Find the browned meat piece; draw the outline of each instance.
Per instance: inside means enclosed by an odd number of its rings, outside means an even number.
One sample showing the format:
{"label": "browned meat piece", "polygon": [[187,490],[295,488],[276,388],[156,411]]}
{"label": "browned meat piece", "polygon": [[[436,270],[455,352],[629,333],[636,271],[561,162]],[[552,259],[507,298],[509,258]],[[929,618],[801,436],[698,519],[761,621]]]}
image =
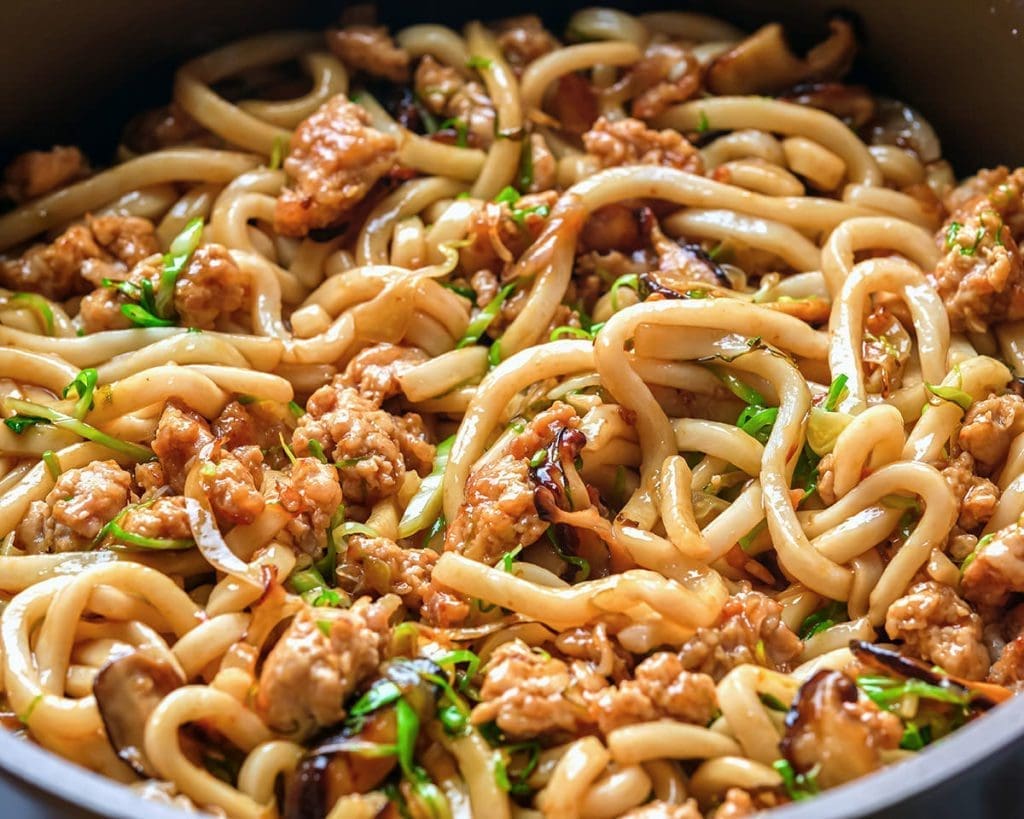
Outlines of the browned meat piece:
{"label": "browned meat piece", "polygon": [[19,203],[36,198],[63,187],[88,175],[90,171],[88,162],[80,150],[76,147],[55,146],[50,151],[30,151],[17,156],[5,169],[5,191],[12,200]]}
{"label": "browned meat piece", "polygon": [[131,321],[124,315],[121,308],[126,302],[125,298],[115,289],[108,287],[99,287],[84,296],[79,304],[79,314],[84,332],[90,334],[110,330],[127,329],[133,326]]}
{"label": "browned meat piece", "polygon": [[512,439],[504,453],[490,460],[470,474],[466,484],[465,500],[446,532],[445,550],[458,551],[472,559],[492,565],[505,553],[518,545],[527,546],[537,540],[548,527],[548,523],[540,518],[534,499],[534,485],[529,473],[529,458],[538,450],[550,444],[562,428],[578,428],[579,420],[572,408],[565,404],[557,403],[533,420],[523,433]]}
{"label": "browned meat piece", "polygon": [[732,668],[745,663],[752,663],[787,672],[802,650],[802,642],[781,620],[782,608],[778,603],[760,592],[752,591],[741,591],[730,598],[724,605],[717,624],[710,628],[701,628],[681,647],[680,654],[684,669],[708,674],[717,682]]}
{"label": "browned meat piece", "polygon": [[[221,452],[215,461],[208,461],[203,467],[201,474],[202,485],[218,522],[221,527],[252,523],[264,509],[265,501],[251,469],[237,458],[225,452]],[[256,455],[260,454],[257,448]]]}
{"label": "browned meat piece", "polygon": [[1000,606],[1006,603],[1011,593],[1024,591],[1024,533],[1018,523],[993,533],[991,540],[980,542],[973,555],[968,557],[962,576],[962,589],[965,599],[981,604]]}
{"label": "browned meat piece", "polygon": [[406,82],[409,75],[409,55],[405,50],[397,46],[385,27],[357,24],[327,31],[327,43],[332,52],[350,68],[357,70],[398,83]]}
{"label": "browned meat piece", "polygon": [[558,48],[559,44],[557,39],[543,27],[541,20],[535,15],[525,15],[501,20],[495,26],[498,44],[511,66],[520,70],[534,60]]}
{"label": "browned meat piece", "polygon": [[632,116],[642,119],[650,119],[659,115],[672,105],[683,102],[695,96],[701,88],[702,74],[699,62],[688,50],[675,43],[655,43],[648,47],[643,58],[628,71],[622,81],[633,98],[630,109]]}
{"label": "browned meat piece", "polygon": [[739,788],[729,788],[726,794],[726,799],[712,814],[711,819],[743,819],[754,816],[758,811],[750,794],[746,791]]}
{"label": "browned meat piece", "polygon": [[181,496],[165,496],[158,498],[151,503],[138,505],[129,510],[119,523],[122,529],[127,532],[148,538],[171,540],[184,540],[192,538],[192,534],[185,503],[185,498]]}
{"label": "browned meat piece", "polygon": [[181,325],[203,329],[212,329],[218,317],[236,312],[248,304],[250,287],[249,277],[241,271],[226,248],[218,244],[209,244],[197,249],[178,278],[175,286],[174,303]]}
{"label": "browned meat piece", "polygon": [[484,680],[480,692],[480,702],[472,711],[472,721],[477,724],[495,720],[499,728],[511,737],[531,737],[559,731],[575,734],[589,721],[587,709],[563,696],[573,680],[566,662],[533,651],[521,641],[515,640],[501,645],[494,651],[484,670]]}
{"label": "browned meat piece", "polygon": [[0,284],[13,290],[37,292],[49,298],[63,299],[88,291],[90,282],[97,286],[104,277],[123,278],[128,269],[144,258],[158,251],[159,247],[152,223],[144,219],[133,217],[105,216],[69,227],[49,245],[34,245],[19,258],[0,262]]}
{"label": "browned meat piece", "polygon": [[293,515],[285,530],[292,538],[297,548],[306,554],[314,554],[322,550],[327,544],[327,532],[332,518],[343,501],[342,492],[335,466],[321,463],[318,459],[310,457],[299,457],[286,476],[278,478],[275,484],[267,488],[269,498],[279,500],[284,509]]}
{"label": "browned meat piece", "polygon": [[329,459],[338,466],[345,503],[370,504],[394,494],[400,486],[407,468],[425,474],[432,466],[434,447],[427,441],[421,418],[413,413],[398,417],[379,409],[346,384],[343,376],[336,376],[333,382],[314,392],[307,404],[307,412],[300,420],[292,441],[295,453],[307,455],[311,438],[318,441]]}
{"label": "browned meat piece", "polygon": [[214,440],[208,424],[199,414],[184,406],[173,402],[167,402],[157,427],[152,447],[159,459],[169,486],[177,493],[183,492],[186,477],[194,459],[200,456],[201,450],[210,445]]}
{"label": "browned meat piece", "polygon": [[378,595],[393,593],[402,598],[404,604],[411,609],[418,609],[430,595],[428,591],[432,569],[438,558],[437,553],[430,549],[406,549],[389,539],[382,537],[367,537],[354,535],[348,538],[348,546],[344,562],[339,568],[339,574],[346,589],[355,595],[371,593]]}
{"label": "browned meat piece", "polygon": [[984,474],[991,474],[1005,461],[1012,438],[1024,430],[1024,398],[1011,393],[1001,396],[992,395],[985,399],[974,403],[966,414],[958,439],[961,447],[973,456],[979,471],[984,470]]}
{"label": "browned meat piece", "polygon": [[1004,686],[1019,694],[1024,690],[1024,633],[1009,641],[1004,647],[997,660],[992,665],[986,679],[989,682]]}
{"label": "browned meat piece", "polygon": [[471,607],[470,601],[463,596],[437,583],[432,579],[430,584],[422,590],[423,604],[421,610],[422,617],[431,625],[441,628],[451,628],[462,624],[469,615]]}
{"label": "browned meat piece", "polygon": [[946,307],[952,330],[985,332],[991,324],[1024,317],[1024,270],[1017,242],[1001,216],[985,199],[971,210],[958,211],[937,235],[937,241],[945,254],[939,262],[933,277],[936,288]]}
{"label": "browned meat piece", "polygon": [[657,131],[650,129],[640,120],[630,118],[614,121],[601,117],[591,129],[582,136],[586,152],[596,158],[602,168],[639,164],[660,165],[698,174],[703,172],[702,161],[698,150],[676,131],[668,130]]}
{"label": "browned meat piece", "polygon": [[1004,220],[1014,237],[1019,243],[1024,227],[1024,168],[1018,168],[1011,172],[1003,165],[996,168],[979,171],[976,175],[967,179],[947,194],[943,203],[946,210],[958,218],[958,215],[976,208],[980,205],[994,209]]}
{"label": "browned meat piece", "polygon": [[457,121],[466,133],[468,144],[474,147],[486,148],[493,142],[495,135],[496,113],[492,102],[487,95],[485,87],[478,81],[467,81],[453,68],[441,64],[428,55],[422,58],[416,70],[414,82],[417,94],[432,113],[447,120]]}
{"label": "browned meat piece", "polygon": [[633,809],[622,815],[621,819],[704,819],[694,799],[688,799],[685,803],[677,804],[659,800],[655,800],[639,807]]}
{"label": "browned meat piece", "polygon": [[275,214],[275,231],[288,236],[302,237],[314,229],[330,227],[341,222],[367,194],[372,186],[393,167],[397,156],[397,144],[393,137],[372,128],[369,114],[342,95],[336,95],[297,127],[291,138],[289,155],[283,166],[295,185],[284,190],[278,199]]}
{"label": "browned meat piece", "polygon": [[938,665],[951,674],[971,680],[983,679],[989,668],[989,656],[982,639],[983,624],[981,618],[949,587],[930,580],[910,586],[906,595],[895,601],[888,609],[885,626],[890,638],[903,641],[909,653],[926,661]]}
{"label": "browned meat piece", "polygon": [[274,402],[266,401],[254,401],[244,405],[237,400],[229,403],[212,423],[212,431],[215,437],[221,440],[224,447],[230,450],[234,450],[240,447],[254,446],[263,449],[279,448],[282,433],[286,438],[292,433],[288,423],[290,410]]}
{"label": "browned meat piece", "polygon": [[988,479],[977,476],[974,472],[974,459],[967,452],[962,452],[942,470],[943,476],[960,504],[959,508],[958,525],[965,530],[974,530],[984,525],[994,513],[1000,494],[998,487]]}
{"label": "browned meat piece", "polygon": [[551,112],[557,120],[562,130],[575,135],[581,135],[593,127],[600,114],[598,102],[598,93],[586,78],[574,72],[561,77],[550,100]]}
{"label": "browned meat piece", "polygon": [[44,500],[33,502],[15,531],[15,544],[30,553],[61,552],[88,550],[102,527],[116,516],[129,502],[131,476],[114,461],[95,461],[84,467],[71,469],[61,474]]}
{"label": "browned meat piece", "polygon": [[873,771],[881,766],[881,751],[897,749],[903,733],[903,726],[898,716],[879,709],[871,700],[858,698],[856,683],[841,672],[824,670],[818,672],[801,688],[794,706],[796,719],[787,718],[787,731],[779,747],[798,773],[816,769],[818,781],[823,788],[834,787]]}
{"label": "browned meat piece", "polygon": [[398,378],[411,367],[428,360],[428,356],[418,348],[383,343],[364,349],[351,360],[345,370],[344,379],[347,384],[356,389],[361,397],[376,407],[380,407],[385,400],[401,393],[401,387]]}
{"label": "browned meat piece", "polygon": [[488,202],[470,217],[467,227],[468,244],[460,249],[460,262],[462,269],[472,274],[482,270],[493,271],[502,279],[503,273],[537,238],[547,221],[547,216],[558,195],[553,190],[540,194],[533,194],[522,197],[511,206],[506,202]]}
{"label": "browned meat piece", "polygon": [[217,139],[175,102],[168,105],[148,111],[133,119],[125,129],[124,140],[129,148],[140,153],[147,153],[178,145],[199,143],[212,146],[217,145]]}
{"label": "browned meat piece", "polygon": [[318,728],[338,723],[344,716],[343,702],[361,682],[375,672],[381,658],[383,624],[376,622],[379,618],[372,610],[360,609],[323,611],[303,608],[268,654],[259,678],[255,709],[273,730],[304,739]]}
{"label": "browned meat piece", "polygon": [[659,652],[640,663],[635,670],[635,678],[604,689],[597,698],[589,701],[600,730],[606,733],[627,724],[665,718],[706,726],[717,709],[715,682],[708,675],[686,671],[678,655],[667,652]]}

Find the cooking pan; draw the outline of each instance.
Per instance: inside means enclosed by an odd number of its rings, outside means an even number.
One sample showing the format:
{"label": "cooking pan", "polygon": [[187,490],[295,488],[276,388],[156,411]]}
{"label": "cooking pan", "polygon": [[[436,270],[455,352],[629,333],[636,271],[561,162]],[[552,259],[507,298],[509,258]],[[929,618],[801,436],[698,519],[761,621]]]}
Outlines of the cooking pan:
{"label": "cooking pan", "polygon": [[[321,26],[337,13],[340,3],[306,0],[4,0],[0,44],[0,160],[26,148],[72,143],[85,146],[96,162],[107,161],[120,128],[138,110],[167,102],[173,66],[196,53],[242,35],[287,26]],[[1024,0],[778,0],[695,0],[674,7],[713,13],[749,29],[770,19],[783,21],[797,46],[820,39],[826,18],[837,11],[855,18],[864,45],[856,78],[919,109],[936,128],[947,156],[962,174],[982,166],[1024,164],[1024,100],[1013,80],[1024,75]],[[1003,705],[908,761],[772,814],[773,819],[931,819],[948,816],[990,819],[1024,815],[1024,702],[1023,698]],[[21,819],[115,817],[170,819],[184,814],[141,799],[124,787],[75,766],[0,730],[0,816]],[[394,25],[425,21],[458,22],[481,15],[479,5],[465,0],[448,0],[441,9],[381,0],[382,17]],[[542,13],[556,31],[580,2],[547,2]],[[501,15],[542,11],[538,4],[509,0],[493,11]],[[657,3],[610,2],[620,8],[655,10]]]}

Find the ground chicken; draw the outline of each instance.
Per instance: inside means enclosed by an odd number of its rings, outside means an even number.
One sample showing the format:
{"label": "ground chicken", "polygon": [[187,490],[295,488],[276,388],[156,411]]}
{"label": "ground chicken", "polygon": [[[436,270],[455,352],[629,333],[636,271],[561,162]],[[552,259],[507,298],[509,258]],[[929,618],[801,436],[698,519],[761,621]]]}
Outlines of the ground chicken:
{"label": "ground chicken", "polygon": [[755,815],[758,811],[750,794],[741,788],[729,788],[724,801],[711,815],[711,819],[744,819]]}
{"label": "ground chicken", "polygon": [[346,217],[379,179],[393,167],[397,156],[397,144],[393,137],[372,128],[369,113],[340,94],[328,101],[297,127],[291,138],[289,155],[283,166],[295,186],[284,189],[277,202],[274,221],[276,231],[287,236],[301,237],[316,229],[334,226]]}
{"label": "ground chicken", "polygon": [[[459,139],[460,132],[465,134],[465,140],[470,147],[488,148],[495,138],[496,114],[494,106],[482,84],[476,81],[466,81],[456,69],[441,64],[428,55],[422,58],[415,73],[414,84],[418,96],[430,112],[444,119],[453,121],[457,126],[450,134]],[[443,135],[449,129],[443,129],[437,136]]]}
{"label": "ground chicken", "polygon": [[952,331],[986,332],[990,324],[1024,318],[1024,270],[1017,242],[999,214],[987,201],[981,201],[968,212],[957,212],[937,235],[937,240],[944,255],[937,265],[933,280],[939,295],[944,300]]}
{"label": "ground chicken", "polygon": [[781,620],[782,606],[759,591],[742,591],[729,598],[723,607],[717,624],[710,628],[701,628],[681,647],[680,656],[684,668],[710,675],[717,682],[732,668],[745,663],[752,663],[787,672],[802,651],[802,642]]}
{"label": "ground chicken", "polygon": [[536,59],[558,48],[560,43],[550,32],[545,29],[539,17],[535,15],[523,15],[502,20],[494,25],[498,44],[509,63],[515,70],[520,70]]}
{"label": "ground chicken", "polygon": [[393,495],[399,489],[407,469],[426,474],[432,466],[434,447],[428,442],[421,417],[413,413],[397,416],[377,408],[345,383],[344,376],[336,376],[333,382],[315,391],[307,403],[307,412],[300,420],[292,440],[293,450],[300,455],[309,454],[309,440],[318,441],[327,457],[338,467],[345,503],[367,505]]}
{"label": "ground chicken", "polygon": [[947,211],[957,216],[976,208],[980,205],[994,209],[1004,220],[1014,237],[1019,241],[1024,231],[1024,168],[1018,168],[1011,172],[1003,165],[994,169],[981,170],[976,175],[965,180],[945,196],[943,203]]}
{"label": "ground chicken", "polygon": [[149,503],[145,503],[132,507],[118,523],[124,531],[147,538],[170,540],[185,540],[193,538],[184,496],[164,496],[156,499]]}
{"label": "ground chicken", "polygon": [[1000,492],[998,487],[990,480],[976,475],[974,469],[974,459],[967,452],[962,452],[955,458],[941,472],[959,504],[958,525],[964,530],[976,530],[985,524],[993,514],[998,503]]}
{"label": "ground chicken", "polygon": [[602,168],[639,164],[659,165],[674,168],[692,173],[702,173],[703,167],[699,151],[680,134],[673,130],[656,131],[649,128],[640,120],[630,118],[614,121],[602,117],[582,136],[587,153],[594,157]]}
{"label": "ground chicken", "polygon": [[84,333],[89,334],[111,330],[130,329],[134,325],[122,311],[122,306],[128,303],[124,296],[115,289],[110,287],[99,287],[84,296],[81,300],[79,307],[79,315]]}
{"label": "ground chicken", "polygon": [[327,31],[327,43],[332,52],[350,68],[389,80],[395,83],[404,83],[409,77],[409,54],[395,44],[386,27],[357,24]]}
{"label": "ground chicken", "polygon": [[221,452],[215,462],[211,461],[204,465],[201,474],[202,485],[217,520],[221,527],[247,524],[252,523],[265,507],[265,501],[252,470],[239,459],[225,452]]}
{"label": "ground chicken", "polygon": [[154,453],[158,456],[168,485],[177,493],[183,492],[188,471],[194,460],[204,448],[212,444],[214,438],[206,421],[197,413],[185,406],[172,402],[167,403],[160,418],[152,445]]}
{"label": "ground chicken", "polygon": [[972,602],[990,605],[1000,606],[1006,603],[1011,593],[1024,591],[1024,531],[1019,524],[1014,524],[994,533],[990,541],[980,542],[974,553],[965,562],[962,575],[962,588],[964,597]]}
{"label": "ground chicken", "polygon": [[299,457],[287,474],[267,483],[266,493],[269,500],[277,500],[293,517],[284,529],[300,552],[308,554],[318,554],[327,546],[327,532],[331,521],[343,501],[342,490],[335,467],[311,457]]}
{"label": "ground chicken", "polygon": [[30,151],[17,156],[7,167],[4,174],[4,190],[12,200],[19,203],[36,198],[63,187],[72,182],[89,175],[89,166],[85,157],[77,147],[54,146],[50,151]]}
{"label": "ground chicken", "polygon": [[29,553],[64,552],[89,549],[102,527],[116,516],[129,502],[131,475],[113,461],[94,461],[84,467],[67,470],[60,475],[44,500],[33,502],[15,531],[15,544]]}
{"label": "ground chicken", "polygon": [[464,596],[436,582],[432,578],[430,584],[422,589],[423,604],[421,608],[421,614],[427,623],[438,628],[451,628],[462,624],[469,616],[471,609],[471,601]]}
{"label": "ground chicken", "polygon": [[881,751],[897,749],[903,733],[903,724],[896,715],[881,710],[870,700],[859,697],[855,682],[840,671],[821,670],[802,686],[787,721],[786,733],[780,747],[797,772],[817,771],[817,780],[823,788],[835,787],[877,769],[882,765]]}
{"label": "ground chicken", "polygon": [[1007,455],[1012,438],[1024,430],[1024,398],[1010,393],[1002,396],[991,395],[986,399],[975,402],[967,412],[958,439],[960,446],[973,457],[980,471],[991,475],[1003,462]]}
{"label": "ground chicken", "polygon": [[428,360],[428,355],[418,348],[382,343],[364,349],[351,360],[345,369],[344,380],[347,384],[357,390],[360,396],[375,407],[380,407],[385,400],[401,393],[400,376],[410,368]]}
{"label": "ground chicken", "polygon": [[256,710],[272,730],[301,738],[307,737],[318,728],[335,724],[344,717],[343,703],[362,681],[375,672],[381,659],[382,631],[372,612],[364,609],[322,611],[303,608],[267,656],[260,674],[255,702]]}
{"label": "ground chicken", "polygon": [[347,539],[347,550],[338,571],[346,590],[355,595],[371,593],[378,595],[393,593],[399,596],[408,608],[415,610],[423,605],[425,597],[429,597],[428,589],[432,570],[438,558],[437,553],[430,549],[403,548],[389,538],[354,535]]}
{"label": "ground chicken", "polygon": [[910,654],[941,667],[950,674],[972,680],[983,679],[989,668],[989,655],[982,640],[983,624],[981,618],[949,587],[930,580],[912,585],[905,595],[890,605],[886,617],[885,628],[890,638],[903,641],[905,647]]}
{"label": "ground chicken", "polygon": [[494,650],[484,670],[484,681],[480,690],[480,703],[473,709],[472,720],[476,725],[494,720],[500,729],[513,738],[533,737],[559,731],[575,734],[589,721],[586,708],[563,697],[572,680],[568,665],[561,660],[536,652],[518,639],[503,644]]}
{"label": "ground chicken", "polygon": [[49,245],[34,245],[19,258],[0,262],[0,284],[12,290],[37,292],[49,298],[62,299],[88,291],[90,282],[97,286],[104,277],[123,278],[130,267],[158,251],[159,247],[152,223],[145,219],[134,217],[107,216],[87,219],[85,224],[76,224],[68,228]]}
{"label": "ground chicken", "polygon": [[218,244],[209,244],[198,248],[192,255],[187,266],[178,277],[174,291],[174,305],[181,325],[201,329],[212,329],[220,316],[229,315],[247,306],[250,295],[250,279],[237,265],[226,248]]}
{"label": "ground chicken", "polygon": [[886,306],[880,304],[865,317],[861,348],[866,387],[869,391],[886,396],[902,385],[902,374],[913,349],[912,339],[904,326]]}
{"label": "ground chicken", "polygon": [[621,82],[633,98],[630,110],[632,116],[642,119],[650,119],[659,115],[672,105],[686,101],[696,95],[701,86],[702,74],[699,62],[694,56],[681,46],[673,43],[654,43],[647,48],[643,58],[628,71]]}
{"label": "ground chicken", "polygon": [[1024,691],[1024,634],[1020,634],[1004,646],[998,658],[992,665],[986,681],[1007,687],[1017,693]]}
{"label": "ground chicken", "polygon": [[464,500],[454,520],[450,522],[446,532],[445,550],[459,552],[474,560],[493,565],[507,552],[519,545],[528,546],[542,536],[549,524],[539,516],[534,497],[535,487],[530,475],[529,459],[536,451],[549,445],[562,428],[577,428],[579,421],[573,409],[565,404],[558,403],[537,416],[522,433],[511,440],[503,454],[489,460],[471,473],[466,483]]}
{"label": "ground chicken", "polygon": [[707,724],[717,709],[715,683],[708,675],[685,671],[680,656],[667,652],[658,652],[640,663],[635,670],[635,678],[605,689],[592,704],[600,730],[606,733],[630,723],[652,721],[663,717],[703,726]]}
{"label": "ground chicken", "polygon": [[621,819],[704,819],[695,800],[689,798],[685,803],[679,804],[656,800],[630,810],[622,815]]}

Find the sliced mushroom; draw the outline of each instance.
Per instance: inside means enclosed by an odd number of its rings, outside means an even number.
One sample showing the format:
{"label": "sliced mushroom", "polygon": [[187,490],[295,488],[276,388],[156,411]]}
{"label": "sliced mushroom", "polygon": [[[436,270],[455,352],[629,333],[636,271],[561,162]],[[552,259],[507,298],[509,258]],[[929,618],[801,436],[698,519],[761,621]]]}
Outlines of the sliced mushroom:
{"label": "sliced mushroom", "polygon": [[874,145],[892,145],[913,150],[923,162],[928,163],[941,159],[942,154],[940,141],[931,124],[916,110],[895,100],[887,99],[879,99],[876,115],[869,129],[869,142]]}
{"label": "sliced mushroom", "polygon": [[860,128],[875,118],[877,109],[875,100],[868,90],[861,86],[832,82],[822,82],[799,85],[782,98],[787,101],[826,111],[847,123],[852,128]]}
{"label": "sliced mushroom", "polygon": [[[284,819],[323,819],[339,799],[350,794],[363,793],[377,788],[399,763],[395,753],[380,753],[379,746],[394,746],[398,739],[397,722],[394,700],[388,700],[385,704],[361,718],[349,721],[341,728],[325,735],[316,746],[309,751],[289,778],[285,790]],[[370,686],[370,691],[380,690],[385,686],[397,686],[402,698],[414,708],[422,723],[433,714],[441,690],[423,675],[441,675],[441,669],[429,659],[391,661],[383,670],[383,675]]]}
{"label": "sliced mushroom", "polygon": [[802,774],[816,768],[818,781],[822,787],[832,787],[854,779],[879,768],[882,764],[880,751],[897,748],[903,731],[902,723],[896,716],[881,710],[871,702],[860,698],[855,682],[840,671],[821,670],[802,686],[786,718],[786,731],[779,747],[784,757]]}
{"label": "sliced mushroom", "polygon": [[829,22],[831,34],[826,40],[809,51],[804,59],[797,58],[790,49],[782,26],[776,23],[766,25],[714,61],[707,72],[707,86],[714,94],[735,95],[778,92],[802,82],[820,81],[841,77],[851,66],[856,50],[856,42],[852,25],[845,20],[835,18]]}
{"label": "sliced mushroom", "polygon": [[641,274],[641,295],[645,298],[655,293],[664,298],[686,298],[687,291],[709,285],[720,288],[732,289],[732,282],[725,270],[718,264],[698,245],[674,241],[663,234],[650,208],[642,212],[641,226],[658,256],[658,268]]}
{"label": "sliced mushroom", "polygon": [[932,685],[962,694],[971,693],[970,707],[979,710],[988,710],[1013,696],[1011,690],[999,685],[962,679],[938,670],[922,661],[904,655],[895,650],[889,649],[864,641],[851,641],[849,648],[858,661],[880,671],[904,678],[915,678]]}
{"label": "sliced mushroom", "polygon": [[186,683],[180,669],[166,660],[142,651],[134,651],[107,663],[99,670],[93,684],[93,691],[109,742],[119,757],[141,776],[156,778],[157,774],[143,752],[145,727],[150,715],[164,697]]}

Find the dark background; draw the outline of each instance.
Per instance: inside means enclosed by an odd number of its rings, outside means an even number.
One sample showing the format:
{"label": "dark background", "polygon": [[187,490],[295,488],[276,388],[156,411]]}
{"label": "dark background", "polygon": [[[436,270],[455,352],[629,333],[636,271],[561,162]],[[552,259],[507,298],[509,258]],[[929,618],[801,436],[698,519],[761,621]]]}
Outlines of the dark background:
{"label": "dark background", "polygon": [[[0,159],[22,149],[72,143],[85,146],[96,162],[108,161],[120,130],[135,111],[167,102],[173,66],[182,59],[243,34],[288,26],[321,25],[335,17],[342,3],[303,0],[1,0],[0,29]],[[675,5],[680,9],[712,12],[748,29],[775,18],[785,23],[796,47],[812,45],[824,36],[826,18],[836,10],[855,15],[865,49],[856,70],[859,79],[918,108],[934,124],[949,157],[963,174],[979,167],[1024,162],[1024,92],[1024,0],[776,0],[696,1]],[[772,814],[776,819],[835,819],[857,817],[884,819],[996,819],[1024,816],[1024,702],[1011,702],[914,759],[812,801]],[[0,731],[0,818],[165,817],[180,815],[133,798],[127,790],[77,768]],[[438,9],[423,3],[382,3],[383,19],[395,25],[433,20],[455,24],[480,14],[480,3],[450,0]],[[542,15],[556,32],[578,3],[545,3]],[[500,16],[537,11],[539,4],[508,0],[500,5]],[[658,5],[623,2],[613,4],[628,10],[658,10]]]}

